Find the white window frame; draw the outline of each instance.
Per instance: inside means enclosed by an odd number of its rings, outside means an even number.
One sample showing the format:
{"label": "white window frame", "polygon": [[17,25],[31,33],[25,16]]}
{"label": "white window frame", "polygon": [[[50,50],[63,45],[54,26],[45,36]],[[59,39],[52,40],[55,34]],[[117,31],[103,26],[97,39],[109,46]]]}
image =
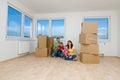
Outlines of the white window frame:
{"label": "white window frame", "polygon": [[111,22],[111,17],[109,16],[85,16],[82,18],[83,20],[82,19],[83,23],[85,18],[94,18],[92,19],[97,18],[108,18],[108,39],[99,39],[98,37],[98,41],[101,42],[110,42],[111,40],[111,24],[110,26]]}

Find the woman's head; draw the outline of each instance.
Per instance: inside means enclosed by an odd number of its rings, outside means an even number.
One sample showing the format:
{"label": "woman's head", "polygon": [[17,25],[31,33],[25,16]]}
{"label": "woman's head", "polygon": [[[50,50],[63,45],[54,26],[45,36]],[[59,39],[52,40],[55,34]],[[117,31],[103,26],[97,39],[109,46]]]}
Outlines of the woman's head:
{"label": "woman's head", "polygon": [[73,46],[73,44],[71,40],[68,40],[67,44],[68,46],[68,48],[72,48]]}

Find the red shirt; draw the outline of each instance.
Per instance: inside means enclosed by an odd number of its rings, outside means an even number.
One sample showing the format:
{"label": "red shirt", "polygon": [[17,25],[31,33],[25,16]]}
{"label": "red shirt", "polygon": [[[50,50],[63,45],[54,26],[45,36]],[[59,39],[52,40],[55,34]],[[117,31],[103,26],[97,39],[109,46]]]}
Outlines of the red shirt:
{"label": "red shirt", "polygon": [[64,50],[64,46],[58,46],[59,51],[60,50]]}

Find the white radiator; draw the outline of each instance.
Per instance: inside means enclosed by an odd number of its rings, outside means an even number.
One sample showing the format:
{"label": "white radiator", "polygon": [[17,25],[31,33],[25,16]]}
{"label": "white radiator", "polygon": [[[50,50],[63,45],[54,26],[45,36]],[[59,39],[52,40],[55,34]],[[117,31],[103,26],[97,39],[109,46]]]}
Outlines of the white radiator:
{"label": "white radiator", "polygon": [[22,54],[30,52],[30,41],[19,41],[18,45],[19,49],[19,53],[17,54]]}

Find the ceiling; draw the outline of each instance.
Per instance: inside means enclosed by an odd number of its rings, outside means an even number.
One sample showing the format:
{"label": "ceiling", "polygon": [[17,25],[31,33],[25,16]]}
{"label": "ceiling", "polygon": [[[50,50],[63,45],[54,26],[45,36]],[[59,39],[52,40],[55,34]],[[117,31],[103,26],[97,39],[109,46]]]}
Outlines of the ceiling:
{"label": "ceiling", "polygon": [[120,0],[16,0],[19,1],[21,3],[29,9],[35,13],[51,13],[66,12],[74,12],[83,11],[87,11],[102,10],[115,10],[120,9]]}

